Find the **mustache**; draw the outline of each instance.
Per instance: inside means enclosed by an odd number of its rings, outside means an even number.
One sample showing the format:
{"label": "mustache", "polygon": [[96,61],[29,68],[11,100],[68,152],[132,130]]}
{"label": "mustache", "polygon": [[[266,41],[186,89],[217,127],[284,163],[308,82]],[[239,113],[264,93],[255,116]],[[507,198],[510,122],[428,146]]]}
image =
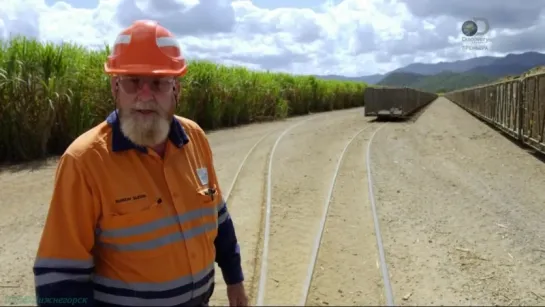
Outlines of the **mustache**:
{"label": "mustache", "polygon": [[139,101],[134,104],[134,106],[130,109],[133,109],[135,111],[154,111],[154,112],[158,113],[161,111],[159,107],[155,101]]}

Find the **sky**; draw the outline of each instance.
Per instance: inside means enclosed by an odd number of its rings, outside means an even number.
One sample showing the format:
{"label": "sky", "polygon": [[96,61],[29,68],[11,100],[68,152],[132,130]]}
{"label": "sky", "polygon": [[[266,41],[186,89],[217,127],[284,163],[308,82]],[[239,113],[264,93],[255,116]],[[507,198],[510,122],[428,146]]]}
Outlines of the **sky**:
{"label": "sky", "polygon": [[[12,35],[24,35],[46,41],[75,43],[92,48],[100,48],[106,44],[111,45],[120,31],[137,19],[153,19],[169,29],[178,38],[184,54],[189,59],[204,59],[227,65],[242,65],[252,69],[304,74],[359,76],[383,73],[415,62],[428,63],[457,60],[486,55],[499,56],[527,51],[545,51],[545,0],[508,1],[502,0],[281,0],[155,0],[2,0],[0,12],[0,37],[5,39]],[[481,35],[478,42],[465,40],[461,30],[462,22],[476,18],[480,30],[485,28],[483,19],[488,23],[489,31]]]}

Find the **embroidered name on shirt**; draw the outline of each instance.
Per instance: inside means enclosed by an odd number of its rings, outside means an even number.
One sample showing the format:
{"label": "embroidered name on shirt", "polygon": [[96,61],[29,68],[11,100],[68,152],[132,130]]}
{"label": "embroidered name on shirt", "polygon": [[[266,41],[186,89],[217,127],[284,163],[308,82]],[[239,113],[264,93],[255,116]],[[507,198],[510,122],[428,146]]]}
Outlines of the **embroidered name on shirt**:
{"label": "embroidered name on shirt", "polygon": [[122,198],[115,200],[116,203],[121,203],[129,201],[133,201],[145,198],[148,197],[144,194],[140,194],[142,195],[138,195],[130,197]]}

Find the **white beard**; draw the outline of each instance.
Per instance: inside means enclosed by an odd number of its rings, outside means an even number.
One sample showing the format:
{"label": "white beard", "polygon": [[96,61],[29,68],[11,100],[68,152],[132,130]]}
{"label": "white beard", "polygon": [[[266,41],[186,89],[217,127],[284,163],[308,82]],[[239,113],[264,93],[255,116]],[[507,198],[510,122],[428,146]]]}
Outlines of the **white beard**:
{"label": "white beard", "polygon": [[[137,113],[132,113],[129,111],[120,110],[120,128],[124,135],[130,140],[137,145],[151,147],[162,143],[167,139],[170,129],[171,120],[166,119],[166,116],[156,109],[158,113],[154,113],[149,115],[144,115]],[[140,109],[140,105],[145,105],[145,103],[139,103],[135,106]]]}

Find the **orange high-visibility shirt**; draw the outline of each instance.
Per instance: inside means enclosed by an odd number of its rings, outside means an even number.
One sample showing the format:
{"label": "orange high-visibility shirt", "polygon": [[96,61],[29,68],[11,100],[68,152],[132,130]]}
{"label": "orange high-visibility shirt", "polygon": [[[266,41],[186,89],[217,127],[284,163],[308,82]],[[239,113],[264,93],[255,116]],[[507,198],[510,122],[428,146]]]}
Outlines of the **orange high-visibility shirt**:
{"label": "orange high-visibility shirt", "polygon": [[211,296],[214,284],[214,262],[218,262],[227,285],[243,281],[239,248],[235,232],[215,172],[211,150],[204,132],[196,123],[188,119],[176,116],[173,120],[165,154],[163,159],[153,151],[133,144],[121,132],[116,111],[107,120],[78,137],[68,148],[59,161],[53,194],[34,266],[36,291],[39,305],[43,306],[71,298],[80,306],[96,303],[102,306],[166,306],[199,305]]}

